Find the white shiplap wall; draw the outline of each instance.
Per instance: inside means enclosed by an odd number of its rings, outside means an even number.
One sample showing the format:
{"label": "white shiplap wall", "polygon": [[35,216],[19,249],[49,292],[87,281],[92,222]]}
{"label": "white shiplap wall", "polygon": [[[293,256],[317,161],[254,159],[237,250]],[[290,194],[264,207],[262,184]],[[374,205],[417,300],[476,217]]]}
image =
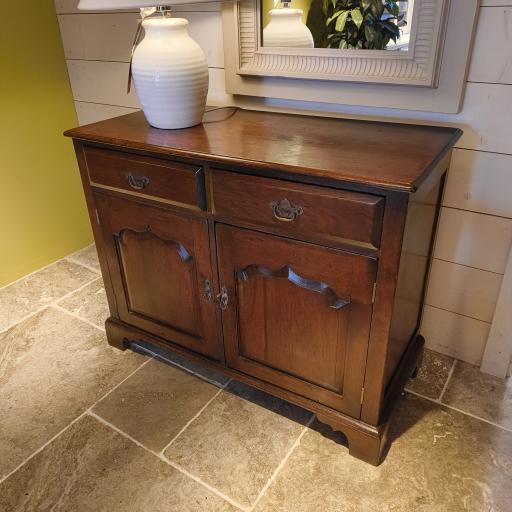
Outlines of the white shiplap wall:
{"label": "white shiplap wall", "polygon": [[[388,117],[411,121],[458,125],[466,132],[454,152],[443,204],[422,328],[430,348],[476,364],[481,362],[499,294],[512,240],[512,87],[512,0],[484,0],[482,3],[462,113],[455,115],[334,106],[325,104],[269,100],[259,103],[264,108],[283,108],[287,110],[311,110],[368,117]],[[135,93],[125,94],[129,55],[138,13],[78,13],[75,0],[55,0],[77,113],[81,124],[124,114],[136,110],[139,104]],[[221,13],[219,4],[206,4],[174,9],[190,21],[190,31],[207,55],[210,71],[209,104],[234,104],[233,97],[225,93]]]}

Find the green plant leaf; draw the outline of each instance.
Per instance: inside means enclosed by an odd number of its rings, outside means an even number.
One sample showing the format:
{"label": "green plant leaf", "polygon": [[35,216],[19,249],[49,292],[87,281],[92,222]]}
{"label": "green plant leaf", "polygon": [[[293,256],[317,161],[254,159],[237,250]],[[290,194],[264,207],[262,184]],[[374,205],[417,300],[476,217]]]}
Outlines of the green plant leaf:
{"label": "green plant leaf", "polygon": [[342,11],[342,14],[338,17],[336,22],[335,29],[337,32],[341,32],[344,30],[348,16],[350,12],[351,11]]}
{"label": "green plant leaf", "polygon": [[381,0],[372,0],[371,10],[375,18],[380,19],[384,11],[384,5]]}
{"label": "green plant leaf", "polygon": [[360,10],[360,8],[355,8],[350,11],[351,13],[351,17],[357,28],[361,28],[360,27],[363,21],[363,15]]}
{"label": "green plant leaf", "polygon": [[340,10],[335,13],[329,18],[326,21],[326,25],[328,25],[335,19],[343,13],[345,11]]}
{"label": "green plant leaf", "polygon": [[361,0],[361,6],[364,11],[366,11],[370,6],[372,2],[372,0]]}
{"label": "green plant leaf", "polygon": [[373,26],[369,25],[365,25],[364,30],[365,35],[366,39],[370,44],[374,42],[373,41],[375,36],[375,30]]}
{"label": "green plant leaf", "polygon": [[328,0],[322,0],[322,11],[325,17],[328,13],[328,9],[329,5]]}
{"label": "green plant leaf", "polygon": [[397,37],[401,36],[400,35],[400,30],[398,26],[392,22],[388,21],[386,21],[382,23],[382,26],[385,31],[386,30],[391,33]]}

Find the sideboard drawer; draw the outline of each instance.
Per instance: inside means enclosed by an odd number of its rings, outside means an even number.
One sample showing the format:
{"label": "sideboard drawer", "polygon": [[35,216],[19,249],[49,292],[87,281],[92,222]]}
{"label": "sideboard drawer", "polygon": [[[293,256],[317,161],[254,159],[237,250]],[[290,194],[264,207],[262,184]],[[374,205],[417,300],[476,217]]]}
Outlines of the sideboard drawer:
{"label": "sideboard drawer", "polygon": [[213,192],[215,213],[220,217],[231,218],[267,226],[303,233],[322,234],[331,237],[358,241],[378,247],[380,243],[384,205],[384,198],[377,196],[309,185],[305,185],[267,178],[239,174],[213,169]]}
{"label": "sideboard drawer", "polygon": [[163,159],[134,155],[126,153],[93,147],[85,147],[85,154],[89,179],[93,186],[110,189],[118,190],[200,209],[205,209],[204,174],[202,167]]}

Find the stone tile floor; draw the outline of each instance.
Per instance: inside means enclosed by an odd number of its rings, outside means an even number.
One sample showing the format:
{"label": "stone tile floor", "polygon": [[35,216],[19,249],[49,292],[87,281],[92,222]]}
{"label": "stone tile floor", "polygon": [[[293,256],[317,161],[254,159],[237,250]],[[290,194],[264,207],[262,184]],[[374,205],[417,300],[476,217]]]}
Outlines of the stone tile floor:
{"label": "stone tile floor", "polygon": [[108,346],[102,325],[109,311],[93,245],[0,290],[0,512],[23,511],[164,511],[351,512],[368,511],[503,512],[512,510],[512,384],[481,374],[475,367],[427,350],[417,379],[410,382],[390,430],[393,441],[386,459],[377,469],[350,457],[342,436],[316,421],[308,412],[166,352],[152,352],[144,345],[123,353]]}

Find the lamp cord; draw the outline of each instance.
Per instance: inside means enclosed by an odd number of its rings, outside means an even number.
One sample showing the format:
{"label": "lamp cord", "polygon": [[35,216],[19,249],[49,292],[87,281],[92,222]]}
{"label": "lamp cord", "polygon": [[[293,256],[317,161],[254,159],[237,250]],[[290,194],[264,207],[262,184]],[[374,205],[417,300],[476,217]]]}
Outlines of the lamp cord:
{"label": "lamp cord", "polygon": [[205,121],[203,118],[202,124],[207,124],[221,122],[225,121],[229,119],[237,113],[240,109],[239,107],[233,106],[234,107],[228,106],[224,106],[226,107],[218,107],[210,109],[205,111],[205,114],[209,114],[207,113],[226,109],[232,109],[232,110],[228,116],[222,119],[213,120]]}

